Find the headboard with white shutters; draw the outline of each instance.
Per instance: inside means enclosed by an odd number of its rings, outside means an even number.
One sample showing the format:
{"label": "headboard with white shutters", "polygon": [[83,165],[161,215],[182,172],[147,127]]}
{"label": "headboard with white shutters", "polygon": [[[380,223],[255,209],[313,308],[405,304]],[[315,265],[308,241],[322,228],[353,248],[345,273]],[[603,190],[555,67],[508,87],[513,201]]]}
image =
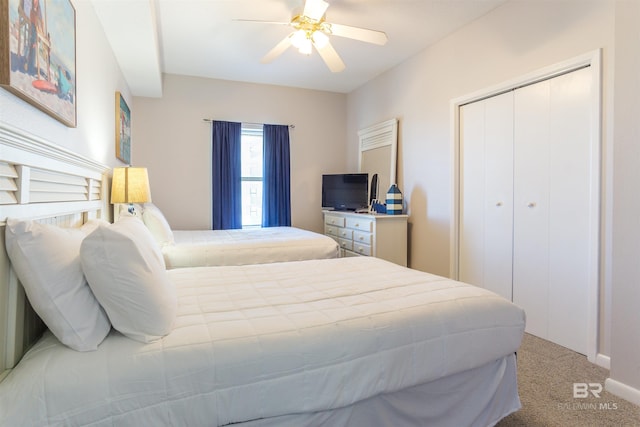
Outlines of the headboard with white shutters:
{"label": "headboard with white shutters", "polygon": [[19,360],[44,329],[44,325],[30,307],[23,290],[12,269],[5,249],[4,238],[7,217],[34,219],[58,225],[72,227],[79,226],[91,218],[109,218],[106,176],[110,168],[55,145],[35,136],[6,124],[0,123],[0,241],[0,341],[0,381]]}

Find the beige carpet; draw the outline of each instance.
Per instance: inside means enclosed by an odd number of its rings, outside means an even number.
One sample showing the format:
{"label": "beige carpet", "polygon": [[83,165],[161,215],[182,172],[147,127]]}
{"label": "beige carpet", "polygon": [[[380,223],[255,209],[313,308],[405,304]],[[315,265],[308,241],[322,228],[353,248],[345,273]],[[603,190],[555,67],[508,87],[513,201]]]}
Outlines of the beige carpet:
{"label": "beige carpet", "polygon": [[[496,427],[524,426],[529,427],[585,427],[589,426],[600,427],[640,427],[640,408],[603,390],[608,371],[587,361],[586,357],[560,346],[526,333],[518,355],[518,378],[519,392],[523,408],[499,422]],[[598,391],[599,386],[578,386],[575,393],[578,397],[574,397],[574,383],[589,383],[602,385],[602,391],[597,399],[590,391]],[[580,397],[586,394],[590,397],[584,398]]]}

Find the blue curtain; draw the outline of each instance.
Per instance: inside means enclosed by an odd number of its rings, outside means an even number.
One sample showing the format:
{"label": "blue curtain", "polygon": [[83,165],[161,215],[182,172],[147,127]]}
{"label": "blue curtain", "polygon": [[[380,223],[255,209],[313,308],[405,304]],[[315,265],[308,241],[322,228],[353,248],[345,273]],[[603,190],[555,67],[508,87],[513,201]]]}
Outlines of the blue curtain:
{"label": "blue curtain", "polygon": [[263,214],[262,227],[285,226],[291,226],[290,189],[290,152],[289,127],[285,125],[263,125],[263,156],[264,160],[263,169]]}
{"label": "blue curtain", "polygon": [[242,228],[241,183],[241,123],[217,121],[212,121],[212,229],[233,229]]}

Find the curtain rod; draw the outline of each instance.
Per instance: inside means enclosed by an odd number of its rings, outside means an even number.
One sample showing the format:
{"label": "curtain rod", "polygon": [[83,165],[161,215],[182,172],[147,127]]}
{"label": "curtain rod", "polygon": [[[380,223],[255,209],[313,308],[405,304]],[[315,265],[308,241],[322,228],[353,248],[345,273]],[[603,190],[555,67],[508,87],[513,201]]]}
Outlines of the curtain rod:
{"label": "curtain rod", "polygon": [[[240,122],[242,123],[252,125],[262,125],[265,123],[256,123],[244,122]],[[203,121],[206,122],[212,122],[216,119],[204,118]],[[295,128],[295,125],[293,124],[288,124],[290,125],[285,125],[293,129]]]}

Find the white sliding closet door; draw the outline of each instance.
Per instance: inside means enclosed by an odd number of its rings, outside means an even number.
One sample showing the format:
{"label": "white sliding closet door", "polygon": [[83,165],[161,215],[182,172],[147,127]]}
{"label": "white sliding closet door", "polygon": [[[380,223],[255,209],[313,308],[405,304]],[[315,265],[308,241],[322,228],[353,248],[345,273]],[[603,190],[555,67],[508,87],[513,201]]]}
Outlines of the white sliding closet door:
{"label": "white sliding closet door", "polygon": [[459,280],[489,289],[511,300],[512,296],[512,262],[513,196],[513,93],[509,92],[504,94],[466,105],[461,108],[460,123],[465,140],[460,149],[461,163],[463,172],[461,177],[460,224]]}
{"label": "white sliding closet door", "polygon": [[598,172],[591,170],[591,72],[586,68],[523,87],[460,107],[460,179],[458,265],[458,279],[487,288],[513,301],[525,309],[527,316],[527,331],[584,354],[587,350],[589,294],[590,251],[598,249],[592,247],[590,228],[595,219],[591,217],[591,174]]}
{"label": "white sliding closet door", "polygon": [[515,119],[517,124],[514,134],[514,161],[516,170],[514,174],[514,189],[515,193],[514,210],[513,301],[525,309],[527,317],[526,331],[542,338],[547,338],[549,302],[549,221],[550,159],[549,97],[549,80],[517,90],[515,94]]}
{"label": "white sliding closet door", "polygon": [[587,334],[590,233],[590,192],[591,178],[590,159],[591,129],[590,122],[591,76],[588,69],[582,69],[515,91],[514,172],[514,260],[513,301],[527,311],[527,331],[584,354],[587,349]]}

